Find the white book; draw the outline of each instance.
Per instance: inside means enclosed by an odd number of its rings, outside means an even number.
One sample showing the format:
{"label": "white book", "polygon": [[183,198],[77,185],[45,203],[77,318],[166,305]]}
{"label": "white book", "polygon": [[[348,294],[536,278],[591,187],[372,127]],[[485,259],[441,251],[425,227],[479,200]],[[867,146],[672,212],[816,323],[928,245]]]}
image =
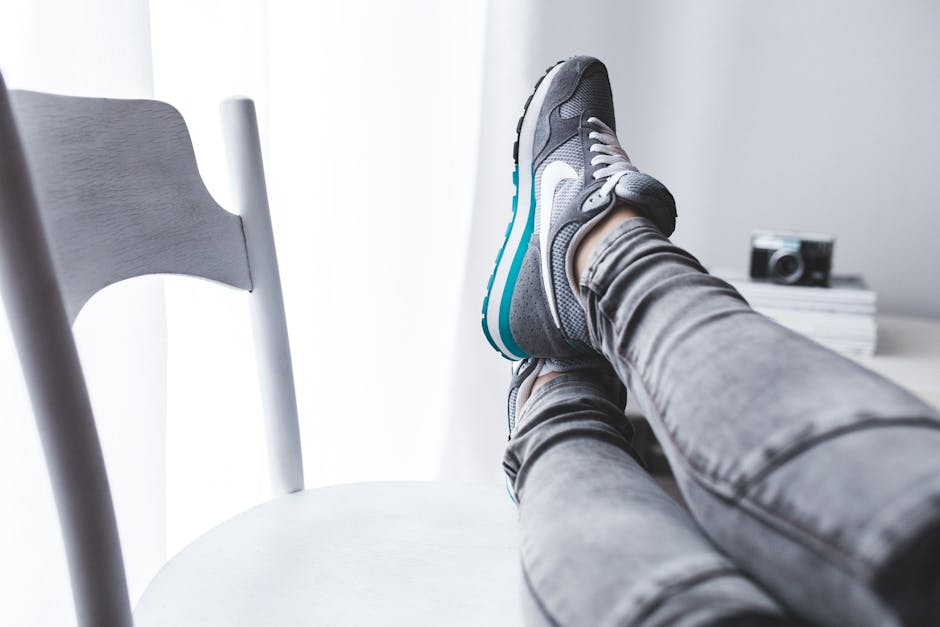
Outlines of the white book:
{"label": "white book", "polygon": [[830,313],[807,310],[779,309],[774,308],[754,307],[757,311],[787,326],[821,334],[856,337],[874,337],[876,330],[875,316],[860,314]]}
{"label": "white book", "polygon": [[756,310],[788,328],[833,350],[850,355],[863,356],[870,356],[874,354],[877,342],[877,324],[873,315],[820,313],[811,311],[777,310],[762,310],[758,307]]}
{"label": "white book", "polygon": [[831,278],[829,287],[783,285],[761,281],[755,281],[742,271],[716,267],[711,273],[733,285],[752,306],[776,309],[806,309],[818,311],[835,311],[847,313],[872,314],[876,311],[877,297],[875,292],[867,288],[861,276],[847,275],[843,276],[835,275]]}
{"label": "white book", "polygon": [[847,355],[869,357],[874,355],[876,351],[876,342],[865,342],[861,343],[810,338],[822,345],[830,349]]}
{"label": "white book", "polygon": [[874,304],[831,303],[819,302],[797,301],[782,299],[770,299],[752,294],[747,291],[734,286],[754,309],[771,309],[828,313],[837,315],[841,314],[858,315],[873,315],[877,312]]}
{"label": "white book", "polygon": [[822,342],[840,342],[857,344],[862,345],[873,345],[878,340],[875,334],[867,336],[858,336],[820,333],[813,331],[790,327],[787,327],[799,334],[814,340]]}
{"label": "white book", "polygon": [[864,335],[858,335],[824,332],[785,325],[792,330],[802,335],[818,341],[844,342],[861,344],[865,345],[875,343],[877,339],[876,333]]}

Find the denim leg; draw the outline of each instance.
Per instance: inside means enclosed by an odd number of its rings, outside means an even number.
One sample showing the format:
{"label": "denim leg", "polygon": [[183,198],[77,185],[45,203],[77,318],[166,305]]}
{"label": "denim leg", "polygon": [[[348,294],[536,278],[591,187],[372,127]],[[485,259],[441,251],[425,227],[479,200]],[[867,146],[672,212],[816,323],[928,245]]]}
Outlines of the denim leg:
{"label": "denim leg", "polygon": [[707,541],[685,510],[661,490],[637,462],[627,440],[631,429],[622,412],[607,400],[602,389],[581,373],[561,375],[540,388],[525,405],[516,433],[507,448],[504,465],[519,502],[526,619],[530,625],[571,626],[668,626],[672,627],[793,625],[778,605]]}
{"label": "denim leg", "polygon": [[705,272],[691,255],[667,241],[647,219],[635,218],[625,221],[602,243],[581,280],[581,298],[587,312],[592,339],[610,361],[643,410],[666,451],[694,517],[714,542],[796,611],[827,625],[940,625],[940,414],[933,408],[887,380],[755,313],[732,287]]}

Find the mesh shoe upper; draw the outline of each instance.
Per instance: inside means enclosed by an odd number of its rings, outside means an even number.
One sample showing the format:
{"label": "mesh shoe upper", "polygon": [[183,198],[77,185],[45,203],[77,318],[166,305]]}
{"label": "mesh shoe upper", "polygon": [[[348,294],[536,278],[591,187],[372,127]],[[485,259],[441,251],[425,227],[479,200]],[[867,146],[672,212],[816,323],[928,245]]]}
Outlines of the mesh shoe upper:
{"label": "mesh shoe upper", "polygon": [[570,357],[593,353],[586,318],[576,294],[577,284],[573,275],[573,251],[581,237],[612,207],[625,203],[652,220],[669,236],[675,223],[675,204],[667,189],[653,178],[636,170],[616,139],[613,102],[606,67],[592,57],[574,57],[549,69],[536,86],[518,126],[514,155],[516,163],[513,217],[489,283],[483,309],[483,328],[489,342],[507,358],[542,357]]}
{"label": "mesh shoe upper", "polygon": [[[613,193],[606,194],[606,203],[599,204],[595,193],[603,187],[606,179],[596,176],[608,163],[598,163],[596,132],[615,129],[613,101],[606,68],[601,62],[590,57],[576,57],[565,62],[553,80],[540,110],[535,135],[533,164],[535,205],[534,232],[529,245],[530,253],[539,259],[538,269],[553,323],[563,337],[566,346],[560,350],[557,342],[529,343],[531,356],[567,356],[592,352],[586,317],[573,289],[571,246],[580,230],[614,205],[631,200],[616,196],[619,190],[637,191],[659,201],[674,213],[674,204],[667,190],[651,177],[636,171],[624,152],[621,161],[631,171],[619,181]],[[520,324],[527,316],[519,315]],[[522,307],[532,306],[527,301]]]}

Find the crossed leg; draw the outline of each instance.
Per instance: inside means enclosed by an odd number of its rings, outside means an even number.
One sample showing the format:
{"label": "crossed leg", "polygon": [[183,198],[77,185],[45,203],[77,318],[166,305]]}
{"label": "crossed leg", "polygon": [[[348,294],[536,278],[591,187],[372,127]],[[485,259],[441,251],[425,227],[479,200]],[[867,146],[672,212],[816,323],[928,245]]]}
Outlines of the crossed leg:
{"label": "crossed leg", "polygon": [[532,625],[573,626],[734,626],[793,625],[780,606],[707,541],[686,511],[661,490],[636,460],[629,444],[630,427],[621,409],[612,404],[610,392],[588,372],[564,373],[539,388],[526,402],[503,463],[518,499],[521,525],[521,556],[525,578],[526,619]]}
{"label": "crossed leg", "polygon": [[530,417],[506,450],[507,468],[519,494],[527,584],[545,612],[559,624],[709,624],[743,614],[771,621],[782,611],[736,569],[735,563],[797,613],[824,625],[932,625],[940,617],[940,414],[892,383],[756,314],[730,286],[704,272],[694,257],[669,242],[647,219],[627,217],[610,225],[581,276],[580,293],[592,339],[639,402],[664,447],[696,522],[730,560],[701,538],[691,520],[662,494],[631,458],[616,410],[585,382],[564,375],[548,383],[531,398],[525,411]]}

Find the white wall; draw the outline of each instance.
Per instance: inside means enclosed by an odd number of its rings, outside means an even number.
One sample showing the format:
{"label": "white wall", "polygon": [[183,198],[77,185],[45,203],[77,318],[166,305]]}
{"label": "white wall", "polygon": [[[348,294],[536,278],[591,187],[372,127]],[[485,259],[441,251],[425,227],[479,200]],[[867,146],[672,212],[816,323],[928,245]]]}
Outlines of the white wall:
{"label": "white wall", "polygon": [[534,76],[554,60],[579,52],[596,55],[607,62],[612,78],[620,138],[636,164],[661,177],[676,195],[680,215],[676,238],[707,264],[745,266],[752,228],[793,228],[836,233],[835,271],[864,274],[879,295],[881,311],[940,317],[940,176],[940,7],[935,1],[842,0],[819,2],[721,0],[704,3],[686,0],[575,3],[550,0],[532,4],[533,38],[526,66]]}

